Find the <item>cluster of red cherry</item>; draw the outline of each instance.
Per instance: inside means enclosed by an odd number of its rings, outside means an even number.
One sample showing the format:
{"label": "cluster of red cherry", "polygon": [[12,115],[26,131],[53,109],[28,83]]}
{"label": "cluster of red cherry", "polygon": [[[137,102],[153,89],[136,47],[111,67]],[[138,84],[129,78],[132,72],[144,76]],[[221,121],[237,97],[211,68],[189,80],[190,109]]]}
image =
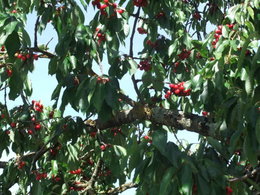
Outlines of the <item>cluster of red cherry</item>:
{"label": "cluster of red cherry", "polygon": [[147,34],[147,32],[144,28],[140,27],[138,28],[137,29],[138,33],[141,34]]}
{"label": "cluster of red cherry", "polygon": [[20,161],[18,165],[18,168],[21,169],[27,164],[23,161]]}
{"label": "cluster of red cherry", "polygon": [[70,174],[74,174],[78,175],[82,173],[82,169],[81,168],[77,168],[79,169],[69,171]]}
{"label": "cluster of red cherry", "polygon": [[181,82],[177,84],[169,84],[170,90],[167,91],[165,95],[166,100],[167,99],[173,94],[175,94],[177,96],[189,96],[191,92],[191,89],[187,89],[185,90],[184,86],[185,82]]}
{"label": "cluster of red cherry", "polygon": [[188,58],[189,58],[190,54],[191,54],[191,50],[183,49],[181,53],[179,55],[178,53],[178,58],[179,56],[180,60],[184,60]]}
{"label": "cluster of red cherry", "polygon": [[[214,49],[216,48],[216,45],[220,38],[222,34],[222,30],[223,26],[221,25],[219,25],[215,31],[214,38],[215,38],[211,43]],[[234,24],[226,24],[227,27],[232,30],[234,26]]]}
{"label": "cluster of red cherry", "polygon": [[147,59],[140,61],[140,63],[138,64],[138,68],[141,70],[143,70],[147,71],[151,70],[151,61],[148,59]]}
{"label": "cluster of red cherry", "polygon": [[117,134],[122,132],[121,128],[113,128],[112,127],[111,132],[113,135],[114,136],[118,135]]}
{"label": "cluster of red cherry", "polygon": [[146,43],[148,45],[153,48],[157,47],[158,43],[157,45],[157,42],[152,42],[151,40],[147,40]]}
{"label": "cluster of red cherry", "polygon": [[21,61],[26,61],[27,59],[31,59],[31,58],[35,60],[38,60],[39,56],[38,54],[28,54],[16,53],[15,56],[16,57],[19,59],[23,60]]}
{"label": "cluster of red cherry", "polygon": [[[92,4],[95,8],[96,6],[100,11],[101,15],[105,15],[106,16],[108,15],[105,9],[110,6],[112,6],[114,10],[114,12],[115,12],[119,13],[120,14],[124,13],[124,10],[123,9],[119,9],[117,8],[117,4],[115,3],[109,2],[109,0],[103,0],[104,4],[101,4],[101,0],[94,0],[93,2],[92,0]],[[113,17],[114,15],[115,17],[115,13],[114,13]]]}
{"label": "cluster of red cherry", "polygon": [[35,173],[36,175],[36,180],[38,180],[39,182],[39,180],[47,178],[47,173],[41,173],[37,172]]}
{"label": "cluster of red cherry", "polygon": [[106,41],[106,37],[105,33],[103,33],[99,32],[101,30],[98,28],[97,27],[96,32],[98,32],[97,34],[98,42],[99,46],[102,42]]}
{"label": "cluster of red cherry", "polygon": [[32,100],[32,105],[34,110],[39,112],[43,112],[43,106],[40,101],[38,101]]}
{"label": "cluster of red cherry", "polygon": [[133,4],[138,7],[146,7],[148,4],[147,0],[133,0]]}

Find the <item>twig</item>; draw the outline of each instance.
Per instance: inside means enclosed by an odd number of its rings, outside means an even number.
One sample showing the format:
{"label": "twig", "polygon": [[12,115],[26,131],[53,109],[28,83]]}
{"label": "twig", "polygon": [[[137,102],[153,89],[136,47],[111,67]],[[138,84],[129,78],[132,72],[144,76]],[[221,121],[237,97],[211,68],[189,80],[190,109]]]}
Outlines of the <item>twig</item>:
{"label": "twig", "polygon": [[4,97],[5,107],[7,110],[7,85],[6,83],[4,90]]}
{"label": "twig", "polygon": [[132,32],[130,39],[130,45],[129,56],[132,57],[133,57],[133,42],[135,31],[135,29],[137,25],[138,17],[140,13],[141,7],[139,7],[136,14],[135,15],[137,16],[134,21]]}
{"label": "twig", "polygon": [[134,86],[135,92],[136,90],[137,96],[139,97],[141,104],[143,102],[142,99],[141,94],[138,88],[137,82],[135,78],[135,77],[134,73],[131,78]]}
{"label": "twig", "polygon": [[47,51],[45,51],[37,47],[32,47],[34,48],[27,48],[32,51],[41,53],[45,55],[49,58],[51,58],[55,57],[55,55]]}
{"label": "twig", "polygon": [[37,48],[38,47],[37,40],[37,31],[39,23],[40,16],[38,16],[36,20],[34,31],[34,47]]}
{"label": "twig", "polygon": [[[133,43],[135,32],[136,27],[137,25],[138,17],[140,13],[141,7],[139,7],[136,14],[135,13],[136,17],[134,21],[132,32],[130,39],[130,44],[129,55],[132,59],[133,55]],[[134,86],[134,88],[138,97],[139,97],[140,101],[141,103],[142,101],[142,100],[140,92],[138,88],[137,84],[134,73],[131,78]]]}
{"label": "twig", "polygon": [[260,173],[260,167],[257,168],[241,177],[240,177],[229,179],[229,182],[243,181],[248,179],[248,178],[253,176],[254,175],[258,173]]}

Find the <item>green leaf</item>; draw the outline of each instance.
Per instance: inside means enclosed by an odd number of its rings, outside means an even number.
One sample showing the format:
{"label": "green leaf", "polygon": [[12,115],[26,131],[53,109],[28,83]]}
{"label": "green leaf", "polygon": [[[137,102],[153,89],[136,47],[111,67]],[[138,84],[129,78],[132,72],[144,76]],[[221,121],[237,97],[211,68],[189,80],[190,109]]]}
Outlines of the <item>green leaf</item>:
{"label": "green leaf", "polygon": [[11,58],[13,58],[15,53],[18,51],[19,51],[20,47],[20,41],[19,36],[17,32],[12,32],[8,37],[5,42],[5,44],[8,54]]}
{"label": "green leaf", "polygon": [[130,66],[129,68],[128,66],[128,68],[130,75],[136,74],[135,73],[136,71],[138,66],[135,60],[131,59],[129,59],[128,62]]}
{"label": "green leaf", "polygon": [[57,63],[58,65],[57,61],[58,61],[56,57],[55,57],[51,59],[49,63],[48,72],[48,74],[52,75],[56,73],[57,69]]}
{"label": "green leaf", "polygon": [[252,19],[253,21],[254,19],[254,11],[251,6],[247,6],[247,10],[249,14]]}
{"label": "green leaf", "polygon": [[113,145],[114,150],[117,156],[121,157],[122,156],[126,156],[127,154],[127,152],[125,148],[121,146],[117,145]]}
{"label": "green leaf", "polygon": [[32,186],[31,192],[32,194],[43,195],[43,191],[41,185],[39,181],[35,181]]}
{"label": "green leaf", "polygon": [[62,86],[62,85],[63,84],[59,83],[54,90],[51,96],[51,100],[57,100],[59,97]]}
{"label": "green leaf", "polygon": [[94,92],[93,98],[91,98],[91,101],[97,110],[98,113],[101,109],[103,104],[103,102],[105,98],[105,85],[101,83],[102,84],[97,84],[96,88]]}
{"label": "green leaf", "polygon": [[219,58],[223,57],[223,52],[230,43],[229,44],[229,40],[225,40],[219,45],[218,45],[217,49],[214,53],[214,54],[216,57],[216,59],[221,59]]}
{"label": "green leaf", "polygon": [[250,129],[246,129],[248,130],[248,133],[245,138],[244,145],[243,147],[246,155],[252,165],[255,166],[257,165],[257,145],[255,137],[254,131]]}
{"label": "green leaf", "polygon": [[181,187],[180,191],[184,194],[191,194],[192,190],[192,171],[191,167],[187,164],[184,164],[184,165],[181,172]]}
{"label": "green leaf", "polygon": [[0,45],[4,45],[5,42],[9,35],[12,34],[16,27],[17,27],[18,23],[16,20],[14,20],[9,23],[4,24],[6,25],[4,28],[4,32],[5,32],[4,34],[0,34]]}
{"label": "green leaf", "polygon": [[260,144],[260,117],[258,117],[256,124],[256,129],[255,130],[256,134],[256,138],[259,144]]}
{"label": "green leaf", "polygon": [[23,81],[21,77],[22,77],[24,73],[19,72],[15,67],[11,70],[13,70],[13,74],[10,78],[9,85],[10,88],[9,97],[11,100],[15,100],[21,93],[23,88]]}
{"label": "green leaf", "polygon": [[168,54],[169,58],[175,51],[176,53],[178,42],[179,41],[174,41],[174,43],[169,46],[168,50]]}
{"label": "green leaf", "polygon": [[130,27],[128,23],[124,21],[123,30],[126,37],[128,36],[130,31]]}
{"label": "green leaf", "polygon": [[165,175],[164,173],[161,183],[160,181],[160,187],[159,194],[163,194],[164,195],[168,194],[167,192],[171,191],[168,189],[171,187],[172,183],[171,181],[175,171],[176,171],[176,168],[172,167],[171,167],[169,168],[165,171]]}
{"label": "green leaf", "polygon": [[166,155],[166,151],[167,137],[167,132],[165,131],[155,131],[152,135],[152,144],[159,150],[161,154]]}
{"label": "green leaf", "polygon": [[31,96],[32,94],[33,89],[32,88],[32,84],[28,77],[27,78],[24,83],[24,91],[27,96]]}
{"label": "green leaf", "polygon": [[58,165],[57,160],[51,160],[51,164],[52,170],[51,168],[52,175],[56,176],[58,172]]}
{"label": "green leaf", "polygon": [[247,77],[245,81],[245,90],[248,95],[250,95],[251,94],[253,90],[252,81],[251,77]]}
{"label": "green leaf", "polygon": [[224,38],[228,38],[229,36],[229,28],[225,25],[223,25],[222,30],[222,35]]}

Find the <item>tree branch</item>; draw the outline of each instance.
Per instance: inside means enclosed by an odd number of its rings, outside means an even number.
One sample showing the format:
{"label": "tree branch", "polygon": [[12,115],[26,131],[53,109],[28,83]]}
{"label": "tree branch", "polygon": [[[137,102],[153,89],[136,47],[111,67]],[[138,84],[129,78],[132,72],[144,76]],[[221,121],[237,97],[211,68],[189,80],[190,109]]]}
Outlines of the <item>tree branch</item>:
{"label": "tree branch", "polygon": [[[130,44],[129,55],[132,59],[133,55],[133,43],[135,31],[137,24],[137,23],[139,16],[141,8],[142,7],[139,7],[136,14],[135,15],[136,17],[134,21],[132,32],[130,39]],[[133,74],[131,78],[134,86],[134,88],[138,97],[139,97],[140,101],[142,101],[141,95],[139,90],[137,84],[134,74]]]}
{"label": "tree branch", "polygon": [[132,183],[128,183],[124,184],[116,188],[111,189],[106,192],[99,192],[99,194],[114,194],[121,193],[131,188],[135,188],[138,187],[138,184]]}
{"label": "tree branch", "polygon": [[133,109],[129,110],[125,110],[120,112],[110,120],[106,122],[103,122],[99,120],[86,120],[85,123],[86,125],[103,130],[109,128],[120,126],[124,124],[129,124],[138,121],[140,122],[144,120],[148,120],[154,123],[154,124],[170,126],[177,130],[185,130],[198,133],[203,136],[211,136],[217,139],[221,138],[214,134],[214,131],[216,127],[216,124],[212,122],[206,117],[180,111],[175,110],[171,110],[159,107],[150,108],[139,103]]}
{"label": "tree branch", "polygon": [[51,58],[55,57],[55,55],[47,51],[45,51],[37,47],[32,47],[34,48],[27,48],[30,50],[36,52],[43,53],[41,54],[48,56],[46,57]]}
{"label": "tree branch", "polygon": [[260,173],[260,167],[259,167],[255,169],[241,177],[229,179],[229,182],[243,181],[248,179],[248,178],[252,177],[256,174]]}
{"label": "tree branch", "polygon": [[37,33],[39,22],[40,16],[38,16],[36,20],[34,31],[34,47],[37,48],[38,47],[37,38]]}

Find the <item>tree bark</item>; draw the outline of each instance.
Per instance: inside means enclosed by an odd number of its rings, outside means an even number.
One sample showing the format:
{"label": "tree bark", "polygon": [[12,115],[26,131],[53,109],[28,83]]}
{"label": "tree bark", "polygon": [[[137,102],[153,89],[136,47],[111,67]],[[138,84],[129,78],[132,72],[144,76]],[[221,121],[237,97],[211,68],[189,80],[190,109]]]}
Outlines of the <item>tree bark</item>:
{"label": "tree bark", "polygon": [[145,120],[148,120],[155,124],[169,126],[174,128],[177,130],[185,130],[198,133],[203,136],[210,136],[219,139],[215,133],[216,125],[211,118],[211,120],[207,117],[189,113],[185,113],[182,111],[175,110],[171,110],[159,107],[150,108],[146,106],[143,106],[139,104],[132,109],[119,112],[118,114],[111,119],[105,122],[98,120],[86,120],[85,123],[86,125],[94,127],[100,130],[104,130],[105,129],[114,127],[118,127],[125,124],[129,124],[137,121],[141,122]]}

